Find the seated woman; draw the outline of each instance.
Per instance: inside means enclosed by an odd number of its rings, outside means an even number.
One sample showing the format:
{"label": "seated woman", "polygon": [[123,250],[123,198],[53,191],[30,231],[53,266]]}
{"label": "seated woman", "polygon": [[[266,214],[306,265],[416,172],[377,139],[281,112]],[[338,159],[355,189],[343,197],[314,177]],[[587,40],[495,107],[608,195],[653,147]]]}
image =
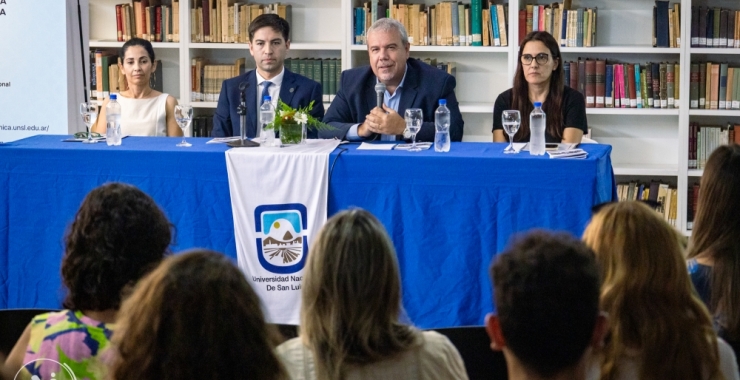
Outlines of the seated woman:
{"label": "seated woman", "polygon": [[365,210],[349,210],[335,215],[323,227],[310,251],[302,284],[302,298],[300,336],[278,346],[277,352],[285,364],[292,379],[312,380],[319,379],[468,379],[460,354],[447,338],[436,332],[421,332],[412,327],[401,324],[398,319],[401,308],[401,294],[399,272],[394,249],[381,223]]}
{"label": "seated woman", "polygon": [[283,366],[273,352],[278,335],[265,322],[258,297],[241,272],[227,257],[215,252],[203,250],[194,250],[168,258],[139,284],[133,294],[123,305],[120,319],[113,340],[118,354],[111,371],[111,380],[242,379],[269,380],[287,379]]}
{"label": "seated woman", "polygon": [[[121,107],[121,118],[120,123],[123,136],[182,136],[183,132],[175,120],[174,111],[177,101],[173,96],[154,90],[150,85],[151,78],[156,69],[157,64],[151,42],[138,38],[132,38],[125,43],[119,52],[122,63],[120,70],[124,73],[127,87],[118,94],[117,101]],[[103,103],[96,123],[92,130],[104,135],[106,131],[106,109],[109,99],[105,99]]]}
{"label": "seated woman", "polygon": [[72,223],[65,241],[65,251],[61,267],[62,282],[68,292],[63,304],[66,310],[38,315],[33,319],[9,355],[6,365],[10,370],[17,371],[23,366],[23,370],[38,378],[49,379],[52,372],[59,373],[61,364],[73,369],[78,378],[104,379],[110,359],[109,342],[123,296],[142,277],[163,259],[171,242],[171,224],[152,198],[133,186],[119,183],[109,183],[92,190],[85,198]]}
{"label": "seated woman", "polygon": [[507,90],[499,95],[495,103],[493,113],[493,142],[508,142],[508,136],[503,132],[502,116],[503,110],[519,110],[521,118],[520,128],[514,136],[514,142],[528,142],[530,137],[529,115],[533,111],[535,102],[542,102],[542,108],[546,115],[546,127],[545,134],[546,142],[580,143],[584,133],[587,133],[587,123],[584,97],[580,92],[565,85],[563,65],[558,43],[548,32],[536,31],[528,34],[520,46],[513,88]]}
{"label": "seated woman", "polygon": [[718,339],[713,329],[709,314],[700,299],[694,294],[683,257],[678,232],[657,213],[642,203],[632,201],[609,204],[597,213],[585,230],[583,240],[594,251],[602,273],[601,309],[609,315],[610,329],[600,357],[594,362],[591,379],[738,379],[738,369],[733,351],[725,341]]}
{"label": "seated woman", "polygon": [[740,220],[738,213],[740,206],[740,144],[719,146],[709,157],[701,181],[696,214],[688,251],[690,276],[696,289],[714,318],[715,328],[720,336],[728,341],[733,347],[737,356],[740,346],[740,274],[738,270],[740,263]]}

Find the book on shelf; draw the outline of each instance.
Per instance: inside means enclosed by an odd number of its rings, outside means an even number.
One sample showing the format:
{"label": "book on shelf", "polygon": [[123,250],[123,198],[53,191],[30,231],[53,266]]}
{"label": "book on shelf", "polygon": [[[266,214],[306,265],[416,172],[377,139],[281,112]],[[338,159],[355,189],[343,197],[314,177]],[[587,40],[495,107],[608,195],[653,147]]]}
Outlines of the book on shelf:
{"label": "book on shelf", "polygon": [[656,0],[653,10],[653,47],[677,48],[681,47],[680,16],[680,3],[676,2],[672,6],[668,0]]}
{"label": "book on shelf", "polygon": [[714,150],[721,145],[726,145],[732,142],[740,143],[740,140],[737,132],[740,128],[740,124],[736,124],[728,123],[724,125],[701,125],[698,123],[694,122],[689,124],[689,145],[688,160],[689,169],[704,169],[706,165],[706,161]]}
{"label": "book on shelf", "polygon": [[123,42],[135,37],[141,38],[154,42],[179,42],[179,0],[134,0],[130,3],[115,4],[116,29],[117,41]]}
{"label": "book on shelf", "polygon": [[[292,23],[292,6],[288,4],[277,3],[259,4],[249,4],[232,0],[193,0],[190,8],[191,43],[248,43],[248,26],[258,16],[262,14],[276,14]],[[175,11],[180,9],[173,4],[173,19],[177,18]],[[179,24],[173,21],[173,28],[179,28]],[[174,35],[178,34],[180,30],[173,30]]]}
{"label": "book on shelf", "polygon": [[[445,1],[430,5],[420,4],[388,4],[388,17],[395,19],[401,23],[407,31],[409,43],[416,46],[508,46],[508,4],[496,4],[492,1],[472,0],[470,4]],[[367,2],[358,7],[353,8],[353,44],[366,44],[366,34],[374,19],[372,3]],[[382,3],[378,3],[377,8],[378,17],[385,17],[385,8]]]}
{"label": "book on shelf", "polygon": [[635,181],[617,183],[617,195],[619,201],[636,201],[643,200],[657,202],[658,204],[656,211],[668,222],[673,226],[677,226],[677,214],[678,196],[677,189],[668,184],[657,180],[653,180],[648,183]]}
{"label": "book on shelf", "polygon": [[739,10],[716,7],[696,6],[692,6],[691,27],[692,47],[740,48],[740,12]]}
{"label": "book on shelf", "polygon": [[[676,63],[657,63],[649,62],[644,65],[627,63],[611,63],[604,60],[583,59],[572,62],[564,62],[564,78],[566,85],[583,92],[587,108],[676,108],[678,103],[676,99],[679,95],[676,79],[680,74],[680,66]],[[669,106],[669,101],[672,97],[672,106]],[[660,76],[661,67],[664,71]]]}

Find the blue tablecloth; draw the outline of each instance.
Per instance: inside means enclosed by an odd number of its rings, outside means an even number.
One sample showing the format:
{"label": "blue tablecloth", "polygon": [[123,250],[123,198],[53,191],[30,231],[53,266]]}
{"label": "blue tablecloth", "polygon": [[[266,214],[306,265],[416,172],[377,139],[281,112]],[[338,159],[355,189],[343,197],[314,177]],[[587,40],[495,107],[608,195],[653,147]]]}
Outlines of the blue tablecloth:
{"label": "blue tablecloth", "polygon": [[[560,229],[580,236],[589,218],[591,205],[612,199],[615,191],[609,154],[612,148],[602,145],[584,145],[590,156],[585,160],[552,160],[523,153],[515,156],[502,155],[504,144],[478,143],[453,143],[451,153],[391,151],[358,151],[353,144],[340,146],[330,157],[329,215],[354,205],[370,210],[384,223],[396,246],[402,273],[405,308],[411,320],[421,328],[481,324],[484,314],[491,310],[491,291],[487,273],[491,258],[504,247],[513,233],[536,227]],[[109,180],[134,184],[153,197],[177,229],[173,251],[194,247],[211,248],[236,258],[232,216],[224,152],[229,148],[220,144],[205,144],[207,139],[188,139],[194,147],[176,148],[177,138],[125,138],[121,147],[109,147],[104,144],[61,143],[63,136],[37,136],[0,146],[0,309],[25,307],[58,308],[63,297],[59,271],[64,233],[87,192]]]}

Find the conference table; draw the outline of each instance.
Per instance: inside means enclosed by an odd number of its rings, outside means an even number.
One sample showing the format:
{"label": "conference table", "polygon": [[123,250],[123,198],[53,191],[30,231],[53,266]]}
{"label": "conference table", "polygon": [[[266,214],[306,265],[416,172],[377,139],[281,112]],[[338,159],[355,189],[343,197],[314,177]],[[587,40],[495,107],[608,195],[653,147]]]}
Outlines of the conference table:
{"label": "conference table", "polygon": [[[482,324],[485,314],[493,310],[488,269],[493,258],[518,233],[537,228],[565,231],[580,237],[591,215],[591,206],[617,198],[608,145],[585,144],[580,147],[589,153],[586,159],[556,159],[524,153],[503,155],[504,143],[453,143],[449,153],[438,153],[431,149],[422,152],[358,150],[358,144],[341,144],[329,157],[328,216],[353,206],[370,210],[385,226],[396,248],[402,278],[404,315],[419,327],[428,328]],[[0,146],[0,308],[60,308],[64,293],[60,278],[60,264],[64,248],[64,236],[87,192],[104,183],[118,181],[133,184],[149,194],[160,206],[174,226],[173,253],[195,247],[213,249],[235,259],[236,251],[225,151],[230,148],[222,144],[206,144],[208,138],[188,138],[192,148],[176,148],[178,138],[152,137],[127,137],[119,147],[61,141],[69,136],[39,135]]]}

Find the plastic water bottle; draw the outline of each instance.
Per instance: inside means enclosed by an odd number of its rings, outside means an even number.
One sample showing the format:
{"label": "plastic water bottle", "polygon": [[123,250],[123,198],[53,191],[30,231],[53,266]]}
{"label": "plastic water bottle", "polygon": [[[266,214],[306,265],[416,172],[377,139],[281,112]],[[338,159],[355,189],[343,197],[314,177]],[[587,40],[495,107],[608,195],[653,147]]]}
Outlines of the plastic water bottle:
{"label": "plastic water bottle", "polygon": [[545,142],[546,116],[541,107],[543,103],[539,102],[534,102],[534,109],[530,114],[530,134],[529,149],[530,155],[545,155]]}
{"label": "plastic water bottle", "polygon": [[435,125],[436,129],[434,147],[436,152],[449,152],[451,144],[449,132],[450,126],[450,112],[446,105],[446,99],[440,99],[438,108],[435,112]]}
{"label": "plastic water bottle", "polygon": [[262,147],[273,146],[275,137],[275,132],[273,128],[269,130],[265,129],[270,123],[272,123],[275,117],[275,110],[272,104],[270,96],[264,96],[263,99],[262,104],[260,107],[260,121],[261,125],[260,136],[260,143]]}
{"label": "plastic water bottle", "polygon": [[117,101],[117,94],[111,94],[109,101],[106,107],[106,120],[107,124],[106,133],[106,142],[108,146],[117,146],[121,145],[122,137],[120,122],[121,114],[121,109],[120,105]]}

